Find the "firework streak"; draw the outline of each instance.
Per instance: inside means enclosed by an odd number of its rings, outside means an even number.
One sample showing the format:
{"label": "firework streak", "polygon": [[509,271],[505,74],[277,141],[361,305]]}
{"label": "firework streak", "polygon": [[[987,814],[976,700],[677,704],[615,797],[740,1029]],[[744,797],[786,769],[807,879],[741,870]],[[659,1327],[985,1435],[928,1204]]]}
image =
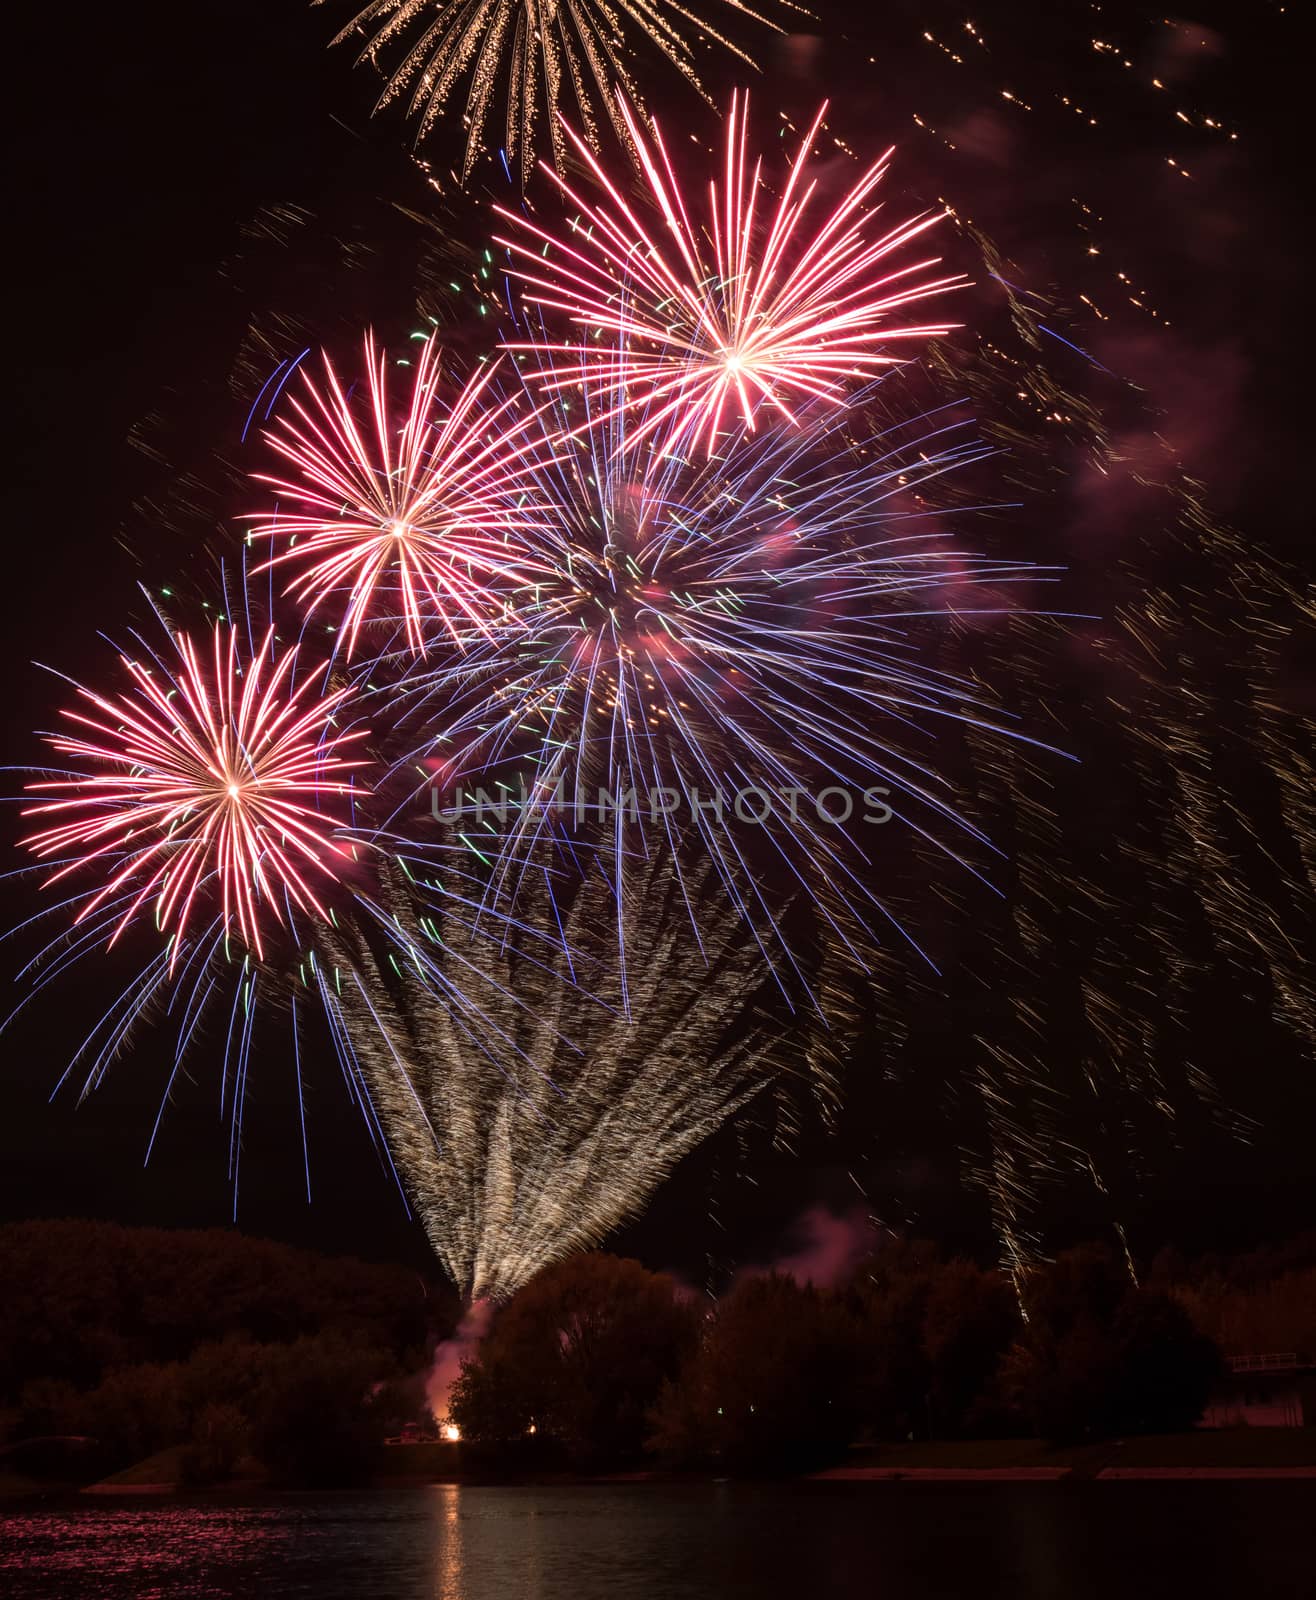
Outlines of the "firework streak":
{"label": "firework streak", "polygon": [[291,572],[287,592],[309,616],[331,609],[345,635],[348,657],[356,651],[362,626],[379,615],[401,615],[410,649],[420,655],[433,629],[456,638],[488,631],[487,616],[497,597],[492,585],[526,580],[530,573],[520,537],[533,525],[520,507],[536,465],[535,449],[551,458],[551,442],[526,435],[535,414],[487,399],[493,366],[466,383],[449,407],[441,399],[440,349],[432,336],[422,344],[412,375],[410,399],[400,431],[390,406],[384,355],[367,336],[368,424],[362,428],[351,399],[326,357],[322,388],[304,375],[304,397],[292,401],[295,420],[281,420],[267,438],[294,471],[292,477],[257,479],[296,509],[254,517],[250,538],[270,540],[283,548],[267,565]]}
{"label": "firework streak", "polygon": [[293,687],[298,655],[291,650],[276,661],[272,628],[253,655],[244,652],[237,624],[218,624],[200,650],[186,633],[172,637],[170,651],[143,660],[120,657],[132,689],[113,699],[78,685],[81,709],[65,714],[80,732],[47,736],[53,750],[77,764],[68,774],[29,786],[53,797],[27,809],[27,815],[62,819],[24,840],[38,858],[62,857],[51,880],[98,871],[105,881],[85,894],[74,921],[110,907],[113,943],[152,901],[156,925],[170,936],[175,960],[202,891],[216,892],[225,930],[235,932],[258,957],[263,956],[262,914],[282,923],[286,904],[325,915],[313,882],[334,875],[350,852],[333,837],[342,820],[322,814],[321,801],[347,794],[353,764],[344,747],[361,733],[337,734],[331,727],[347,689],[316,695],[310,675]]}
{"label": "firework streak", "polygon": [[730,897],[772,962],[777,908],[762,884],[765,872],[791,895],[827,882],[883,921],[887,915],[863,878],[864,842],[799,801],[835,789],[847,813],[860,811],[855,797],[891,799],[885,811],[923,835],[946,824],[980,838],[925,761],[900,747],[903,731],[948,720],[1007,734],[970,681],[925,668],[919,641],[940,620],[1010,614],[1015,584],[1046,576],[1037,568],[958,548],[925,499],[939,478],[982,458],[984,450],[949,412],[870,434],[830,407],[794,428],[754,432],[741,425],[716,455],[686,457],[660,432],[631,448],[629,411],[604,399],[538,480],[541,501],[556,508],[535,551],[541,577],[511,597],[509,623],[464,651],[413,662],[384,690],[395,715],[421,735],[406,742],[395,771],[427,770],[429,786],[448,803],[473,784],[514,790],[522,802],[509,822],[510,872],[560,821],[563,802],[580,822],[579,795],[609,795],[608,818],[590,837],[610,858],[620,911],[625,862],[647,855],[649,835],[674,848],[673,809],[694,819],[686,840],[716,865]]}
{"label": "firework streak", "polygon": [[964,283],[960,276],[928,276],[938,258],[903,261],[904,250],[940,218],[928,212],[879,233],[869,202],[886,174],[890,151],[866,170],[831,209],[818,203],[818,177],[807,172],[825,105],[801,141],[774,208],[760,163],[747,164],[748,97],[735,96],[727,123],[722,186],[712,181],[696,223],[656,125],[650,141],[624,101],[620,107],[639,154],[653,214],[649,223],[631,206],[582,139],[569,136],[605,199],[593,204],[555,173],[548,174],[579,213],[567,241],[542,228],[525,213],[496,208],[518,231],[502,239],[530,302],[566,314],[588,334],[576,344],[548,344],[553,359],[539,368],[540,381],[553,391],[580,387],[646,414],[629,439],[631,447],[660,436],[668,450],[711,447],[729,421],[753,429],[757,415],[793,424],[800,404],[810,399],[844,400],[848,384],[896,362],[915,342],[948,332],[948,323],[906,324],[898,319],[903,309]]}
{"label": "firework streak", "polygon": [[[476,1047],[467,1024],[428,987],[402,986],[363,952],[336,940],[336,960],[362,974],[342,1000],[343,1023],[384,1124],[403,1181],[437,1255],[467,1298],[504,1297],[560,1255],[595,1244],[646,1203],[673,1165],[804,1051],[817,1023],[772,1013],[764,1004],[762,964],[726,910],[714,875],[679,884],[666,857],[652,861],[628,884],[619,914],[611,886],[596,873],[557,889],[541,856],[521,904],[529,921],[503,939],[451,945],[440,958],[465,990],[482,994],[500,1045]],[[621,914],[633,970],[626,982],[607,940],[596,935]],[[527,924],[561,926],[563,943],[548,945]],[[704,932],[700,945],[689,937],[691,904]]]}
{"label": "firework streak", "polygon": [[[468,130],[463,171],[464,182],[485,144],[499,87],[505,76],[507,155],[519,166],[523,184],[533,165],[536,129],[541,109],[546,113],[555,160],[561,165],[566,152],[559,125],[563,91],[568,85],[592,145],[599,145],[595,105],[601,105],[623,143],[630,131],[615,109],[614,90],[620,84],[633,98],[638,94],[626,62],[636,46],[663,55],[706,100],[695,66],[691,33],[715,42],[748,63],[751,58],[698,12],[675,0],[574,0],[566,6],[551,0],[371,0],[332,42],[367,36],[361,57],[375,64],[378,55],[412,31],[420,34],[388,76],[380,106],[407,96],[409,114],[418,119],[417,142],[426,138],[461,82],[471,79],[463,121]],[[776,25],[738,0],[721,0],[728,10],[780,31]]]}

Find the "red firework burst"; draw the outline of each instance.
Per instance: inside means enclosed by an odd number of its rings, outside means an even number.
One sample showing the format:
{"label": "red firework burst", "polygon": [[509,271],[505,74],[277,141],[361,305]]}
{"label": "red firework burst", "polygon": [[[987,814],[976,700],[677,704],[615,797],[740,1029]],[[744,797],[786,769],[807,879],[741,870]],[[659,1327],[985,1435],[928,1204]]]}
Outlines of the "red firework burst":
{"label": "red firework burst", "polygon": [[902,325],[892,319],[906,307],[965,282],[960,275],[928,277],[938,257],[892,267],[890,259],[944,215],[927,212],[877,234],[868,201],[886,173],[891,151],[867,169],[832,210],[819,214],[816,178],[806,176],[810,155],[826,109],[823,105],[801,142],[775,205],[769,196],[759,159],[750,168],[747,155],[748,97],[736,94],[727,121],[723,182],[709,182],[706,214],[693,221],[656,123],[650,139],[629,106],[622,108],[661,227],[652,230],[630,206],[586,143],[568,129],[574,147],[607,199],[591,204],[547,165],[543,169],[580,213],[569,244],[517,213],[498,207],[501,216],[534,236],[534,245],[503,238],[532,302],[566,312],[586,330],[612,336],[595,343],[549,345],[553,357],[538,379],[555,390],[580,385],[606,396],[624,385],[628,405],[643,415],[630,444],[662,429],[673,450],[700,441],[710,449],[731,407],[750,428],[762,403],[791,422],[802,399],[840,399],[845,378],[864,377],[897,360],[890,346],[946,333],[953,323]]}
{"label": "red firework burst", "polygon": [[333,606],[352,655],[363,623],[401,616],[412,652],[424,654],[427,628],[437,621],[440,631],[456,639],[487,631],[489,612],[499,606],[499,584],[526,582],[528,567],[517,535],[532,525],[517,504],[528,479],[548,447],[543,435],[528,432],[533,416],[511,398],[492,404],[487,397],[493,366],[466,383],[451,406],[443,405],[438,347],[433,336],[424,343],[412,372],[410,400],[399,427],[390,403],[384,356],[367,335],[368,419],[363,427],[350,389],[345,390],[326,356],[323,389],[304,376],[304,397],[291,402],[296,419],[284,420],[266,437],[296,473],[291,479],[256,475],[294,509],[256,516],[251,533],[284,546],[258,571],[286,567],[294,574],[285,591],[312,613]]}
{"label": "red firework burst", "polygon": [[263,957],[262,916],[284,923],[286,905],[325,914],[310,879],[336,877],[353,852],[333,836],[343,822],[321,811],[322,798],[347,794],[354,760],[340,751],[347,740],[362,736],[333,731],[334,716],[348,690],[316,695],[310,676],[294,686],[296,651],[274,659],[272,630],[251,659],[244,659],[235,625],[215,627],[209,651],[198,651],[187,634],[172,638],[177,664],[120,657],[132,687],[109,698],[76,684],[83,707],[63,713],[80,731],[45,736],[52,748],[75,764],[64,775],[27,786],[52,797],[25,809],[25,814],[63,819],[23,840],[38,858],[65,857],[51,879],[99,868],[105,881],[88,891],[75,917],[78,922],[107,906],[111,946],[149,900],[156,900],[156,925],[174,935],[175,958],[200,899],[216,898],[225,925]]}

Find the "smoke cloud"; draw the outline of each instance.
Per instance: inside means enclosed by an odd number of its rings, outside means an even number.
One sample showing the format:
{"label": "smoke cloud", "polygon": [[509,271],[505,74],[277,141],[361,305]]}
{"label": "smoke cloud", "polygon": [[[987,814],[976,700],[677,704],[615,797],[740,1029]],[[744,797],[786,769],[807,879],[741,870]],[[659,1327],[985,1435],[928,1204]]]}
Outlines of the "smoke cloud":
{"label": "smoke cloud", "polygon": [[436,1349],[433,1364],[426,1382],[426,1395],[429,1406],[441,1427],[448,1417],[450,1392],[461,1371],[462,1363],[473,1358],[477,1348],[488,1330],[493,1310],[493,1302],[487,1299],[474,1301],[463,1316],[451,1338],[442,1342]]}
{"label": "smoke cloud", "polygon": [[822,1206],[813,1206],[803,1213],[790,1228],[785,1253],[764,1267],[746,1269],[745,1276],[765,1275],[774,1272],[791,1277],[800,1285],[811,1284],[818,1288],[831,1288],[848,1280],[862,1260],[872,1252],[879,1238],[877,1226],[866,1211],[856,1208],[838,1216]]}

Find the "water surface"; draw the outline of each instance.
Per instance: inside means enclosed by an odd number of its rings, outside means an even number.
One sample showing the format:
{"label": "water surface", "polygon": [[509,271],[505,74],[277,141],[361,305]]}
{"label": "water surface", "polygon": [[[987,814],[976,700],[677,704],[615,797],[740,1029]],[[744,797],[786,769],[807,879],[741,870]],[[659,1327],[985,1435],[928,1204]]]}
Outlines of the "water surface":
{"label": "water surface", "polygon": [[1314,1485],[1299,1482],[849,1483],[434,1487],[365,1495],[283,1495],[224,1502],[82,1502],[73,1507],[10,1506],[0,1527],[0,1595],[78,1600],[543,1600],[712,1600],[724,1597],[938,1600],[943,1596],[1009,1596],[1013,1600],[1112,1600],[1311,1595]]}

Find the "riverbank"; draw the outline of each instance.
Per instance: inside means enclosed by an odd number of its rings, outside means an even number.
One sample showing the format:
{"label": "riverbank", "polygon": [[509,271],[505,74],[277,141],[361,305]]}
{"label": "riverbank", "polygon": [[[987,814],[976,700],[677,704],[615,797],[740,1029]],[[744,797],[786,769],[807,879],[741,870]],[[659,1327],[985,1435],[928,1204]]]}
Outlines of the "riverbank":
{"label": "riverbank", "polygon": [[[933,1441],[856,1447],[844,1460],[803,1477],[815,1482],[1047,1482],[1064,1480],[1161,1479],[1188,1480],[1316,1478],[1316,1429],[1241,1429],[1134,1437],[1056,1448],[1028,1439]],[[718,1474],[676,1475],[655,1470],[593,1475],[558,1472],[506,1474],[470,1457],[459,1444],[432,1442],[388,1447],[373,1485],[375,1491],[409,1489],[431,1484],[518,1485],[663,1484],[706,1481]],[[43,1482],[12,1474],[0,1479],[0,1501],[72,1494],[89,1497],[171,1499],[199,1492],[181,1481],[181,1448],[160,1451],[120,1472],[88,1484]],[[258,1462],[246,1459],[233,1479],[201,1492],[227,1498],[261,1491],[269,1484]]]}
{"label": "riverbank", "polygon": [[1118,1477],[1174,1478],[1282,1476],[1316,1477],[1316,1429],[1237,1429],[1142,1436],[1058,1448],[1027,1439],[930,1441],[859,1448],[845,1461],[814,1476],[826,1479],[1003,1480],[1107,1479]]}

